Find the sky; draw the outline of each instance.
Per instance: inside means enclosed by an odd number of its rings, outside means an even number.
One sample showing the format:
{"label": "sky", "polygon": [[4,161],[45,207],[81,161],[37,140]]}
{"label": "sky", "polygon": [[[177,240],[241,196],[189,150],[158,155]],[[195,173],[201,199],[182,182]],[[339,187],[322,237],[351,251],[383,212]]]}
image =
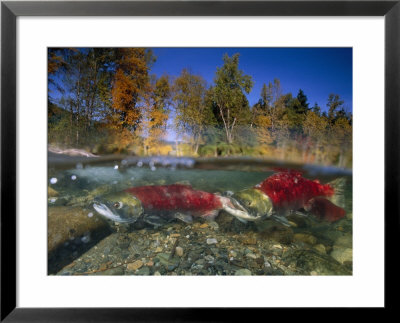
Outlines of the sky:
{"label": "sky", "polygon": [[344,106],[347,111],[352,111],[352,48],[151,48],[157,59],[151,69],[151,73],[160,76],[165,73],[174,76],[178,76],[184,68],[189,68],[192,73],[201,75],[207,81],[208,85],[212,85],[215,76],[216,68],[223,65],[222,57],[226,53],[230,56],[236,53],[240,53],[239,67],[244,73],[252,76],[254,84],[253,89],[247,97],[251,106],[259,100],[263,83],[273,82],[274,78],[280,79],[282,93],[292,93],[295,97],[301,88],[308,99],[310,109],[316,101],[323,111],[327,111],[326,103],[330,93],[338,94],[344,102]]}

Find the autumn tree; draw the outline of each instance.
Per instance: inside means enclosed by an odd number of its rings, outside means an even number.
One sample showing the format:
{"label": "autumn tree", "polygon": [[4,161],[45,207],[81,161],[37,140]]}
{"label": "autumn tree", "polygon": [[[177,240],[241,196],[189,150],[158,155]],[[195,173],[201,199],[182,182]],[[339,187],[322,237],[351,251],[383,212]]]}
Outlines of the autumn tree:
{"label": "autumn tree", "polygon": [[169,108],[171,93],[171,88],[169,78],[167,75],[163,75],[152,83],[152,91],[149,97],[144,124],[146,129],[144,129],[146,133],[144,143],[146,153],[154,153],[161,154],[160,148],[162,140],[164,139],[167,129],[167,123],[169,115]]}
{"label": "autumn tree", "polygon": [[313,111],[308,112],[304,121],[303,127],[304,135],[306,135],[308,140],[310,140],[312,144],[312,151],[307,153],[314,155],[315,160],[318,162],[322,162],[325,157],[325,152],[328,141],[329,122],[327,118],[319,113],[320,109],[314,108]]}
{"label": "autumn tree", "polygon": [[217,118],[223,125],[225,131],[227,144],[233,143],[235,125],[248,123],[250,116],[250,111],[248,102],[245,94],[249,94],[253,86],[253,82],[251,76],[246,74],[241,70],[239,70],[239,54],[235,54],[230,58],[226,53],[223,58],[224,63],[222,67],[218,68],[214,79],[213,96],[213,100],[216,106],[218,113]]}
{"label": "autumn tree", "polygon": [[120,128],[125,128],[135,132],[142,118],[141,108],[145,103],[146,97],[150,91],[149,69],[152,62],[154,62],[154,58],[151,51],[144,48],[118,48],[116,54],[117,64],[112,86],[112,106],[114,114],[112,120],[115,127]]}
{"label": "autumn tree", "polygon": [[198,154],[198,149],[203,136],[208,129],[209,125],[213,123],[213,116],[210,107],[206,102],[206,81],[201,76],[192,74],[188,69],[183,69],[181,73],[174,83],[174,95],[173,99],[175,106],[175,110],[176,114],[175,123],[178,133],[191,136],[193,143],[193,150],[194,154]]}
{"label": "autumn tree", "polygon": [[272,92],[273,85],[269,82],[268,86],[264,83],[262,87],[259,101],[253,106],[252,111],[252,122],[251,126],[254,130],[258,143],[265,146],[271,144],[273,141],[273,137],[271,132],[272,128],[272,122],[271,118],[272,114],[273,97]]}
{"label": "autumn tree", "polygon": [[331,93],[328,98],[327,106],[328,108],[328,117],[330,121],[330,122],[334,123],[337,111],[338,110],[343,106],[344,102],[345,101],[341,100],[338,94],[335,94]]}
{"label": "autumn tree", "polygon": [[321,109],[317,102],[315,102],[314,105],[311,110],[317,115],[319,115],[317,116],[321,115]]}
{"label": "autumn tree", "polygon": [[347,119],[342,117],[337,119],[335,123],[331,128],[331,132],[330,136],[335,149],[332,149],[333,152],[337,151],[337,164],[339,167],[343,167],[348,164],[352,162],[352,127]]}

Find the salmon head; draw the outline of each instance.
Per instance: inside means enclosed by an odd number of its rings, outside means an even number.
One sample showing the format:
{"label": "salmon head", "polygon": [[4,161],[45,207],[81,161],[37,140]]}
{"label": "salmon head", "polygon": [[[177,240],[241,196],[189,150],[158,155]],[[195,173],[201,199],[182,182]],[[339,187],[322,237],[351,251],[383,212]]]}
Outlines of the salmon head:
{"label": "salmon head", "polygon": [[112,193],[102,196],[96,197],[92,207],[101,215],[108,219],[116,222],[125,223],[133,223],[137,221],[144,211],[140,200],[131,194],[125,191],[121,192]]}
{"label": "salmon head", "polygon": [[240,191],[236,193],[231,196],[232,199],[240,204],[240,206],[247,210],[247,211],[251,216],[258,217],[270,216],[273,211],[273,205],[271,199],[265,194],[261,191],[257,189],[252,188],[250,189],[245,189]]}

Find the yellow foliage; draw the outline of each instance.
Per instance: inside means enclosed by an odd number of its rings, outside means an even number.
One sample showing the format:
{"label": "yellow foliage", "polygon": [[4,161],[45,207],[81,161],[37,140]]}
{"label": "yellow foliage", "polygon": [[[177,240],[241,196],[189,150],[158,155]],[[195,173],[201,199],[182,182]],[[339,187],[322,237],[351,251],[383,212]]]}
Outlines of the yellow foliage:
{"label": "yellow foliage", "polygon": [[270,128],[272,124],[271,121],[270,117],[265,115],[258,115],[255,119],[256,130],[255,130],[259,143],[263,145],[267,145],[272,143],[274,139],[272,135],[271,128]]}

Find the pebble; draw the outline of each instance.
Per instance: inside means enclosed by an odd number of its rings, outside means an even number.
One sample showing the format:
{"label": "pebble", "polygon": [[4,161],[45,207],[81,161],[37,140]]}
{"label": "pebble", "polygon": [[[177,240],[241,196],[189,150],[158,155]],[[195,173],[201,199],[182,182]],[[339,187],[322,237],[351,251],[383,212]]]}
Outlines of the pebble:
{"label": "pebble", "polygon": [[128,264],[127,267],[128,270],[134,271],[142,267],[143,266],[143,262],[141,260],[137,260],[137,261]]}
{"label": "pebble", "polygon": [[100,272],[93,273],[93,275],[124,275],[124,268],[122,267],[117,267],[115,268],[111,268],[107,270]]}
{"label": "pebble", "polygon": [[204,261],[205,260],[209,263],[213,263],[214,261],[214,257],[210,255],[208,255],[204,257]]}
{"label": "pebble", "polygon": [[230,254],[232,257],[237,257],[237,252],[233,250],[232,251],[231,249]]}
{"label": "pebble", "polygon": [[344,235],[335,240],[334,247],[341,247],[352,248],[352,236],[350,235]]}
{"label": "pebble", "polygon": [[102,271],[106,270],[108,266],[106,265],[108,264],[104,263],[100,265],[99,270]]}
{"label": "pebble", "polygon": [[136,274],[139,275],[149,275],[150,273],[150,268],[148,267],[144,267],[140,268],[139,270],[137,270]]}
{"label": "pebble", "polygon": [[257,243],[257,239],[254,237],[242,237],[240,240],[243,244],[248,245],[256,245]]}
{"label": "pebble", "polygon": [[303,242],[309,244],[313,245],[316,244],[317,240],[317,238],[310,234],[304,233],[297,233],[295,234],[294,235],[294,240]]}
{"label": "pebble", "polygon": [[159,271],[155,271],[157,272],[154,272],[154,276],[161,276],[161,273]]}
{"label": "pebble", "polygon": [[175,237],[180,237],[181,235],[177,233],[172,233],[174,234],[170,234],[170,237],[175,238],[173,237],[177,238]]}
{"label": "pebble", "polygon": [[209,226],[213,228],[215,231],[219,229],[219,226],[217,222],[213,221],[211,221],[210,223],[209,221]]}
{"label": "pebble", "polygon": [[236,271],[235,274],[237,276],[243,276],[243,275],[247,276],[252,275],[251,271],[248,269],[240,269]]}
{"label": "pebble", "polygon": [[208,226],[208,224],[206,223],[202,223],[204,224],[201,224],[199,228],[207,228]]}
{"label": "pebble", "polygon": [[343,264],[346,262],[351,263],[352,261],[353,256],[352,253],[352,248],[350,248],[334,247],[334,248],[330,255],[336,260],[342,264]]}
{"label": "pebble", "polygon": [[247,257],[251,259],[257,259],[258,257],[253,253],[247,253],[246,256]]}
{"label": "pebble", "polygon": [[206,243],[210,245],[211,244],[217,244],[218,243],[217,239],[213,238],[208,238],[206,241]]}
{"label": "pebble", "polygon": [[177,246],[175,250],[175,252],[177,256],[181,257],[183,256],[183,252],[184,252],[182,247],[178,246]]}
{"label": "pebble", "polygon": [[164,265],[167,269],[171,271],[175,269],[179,264],[180,263],[180,259],[176,257],[174,257],[170,259],[170,253],[161,253],[157,255],[156,259],[159,259],[159,262]]}
{"label": "pebble", "polygon": [[326,254],[326,247],[322,244],[318,244],[312,247],[314,248],[314,249],[323,254]]}

